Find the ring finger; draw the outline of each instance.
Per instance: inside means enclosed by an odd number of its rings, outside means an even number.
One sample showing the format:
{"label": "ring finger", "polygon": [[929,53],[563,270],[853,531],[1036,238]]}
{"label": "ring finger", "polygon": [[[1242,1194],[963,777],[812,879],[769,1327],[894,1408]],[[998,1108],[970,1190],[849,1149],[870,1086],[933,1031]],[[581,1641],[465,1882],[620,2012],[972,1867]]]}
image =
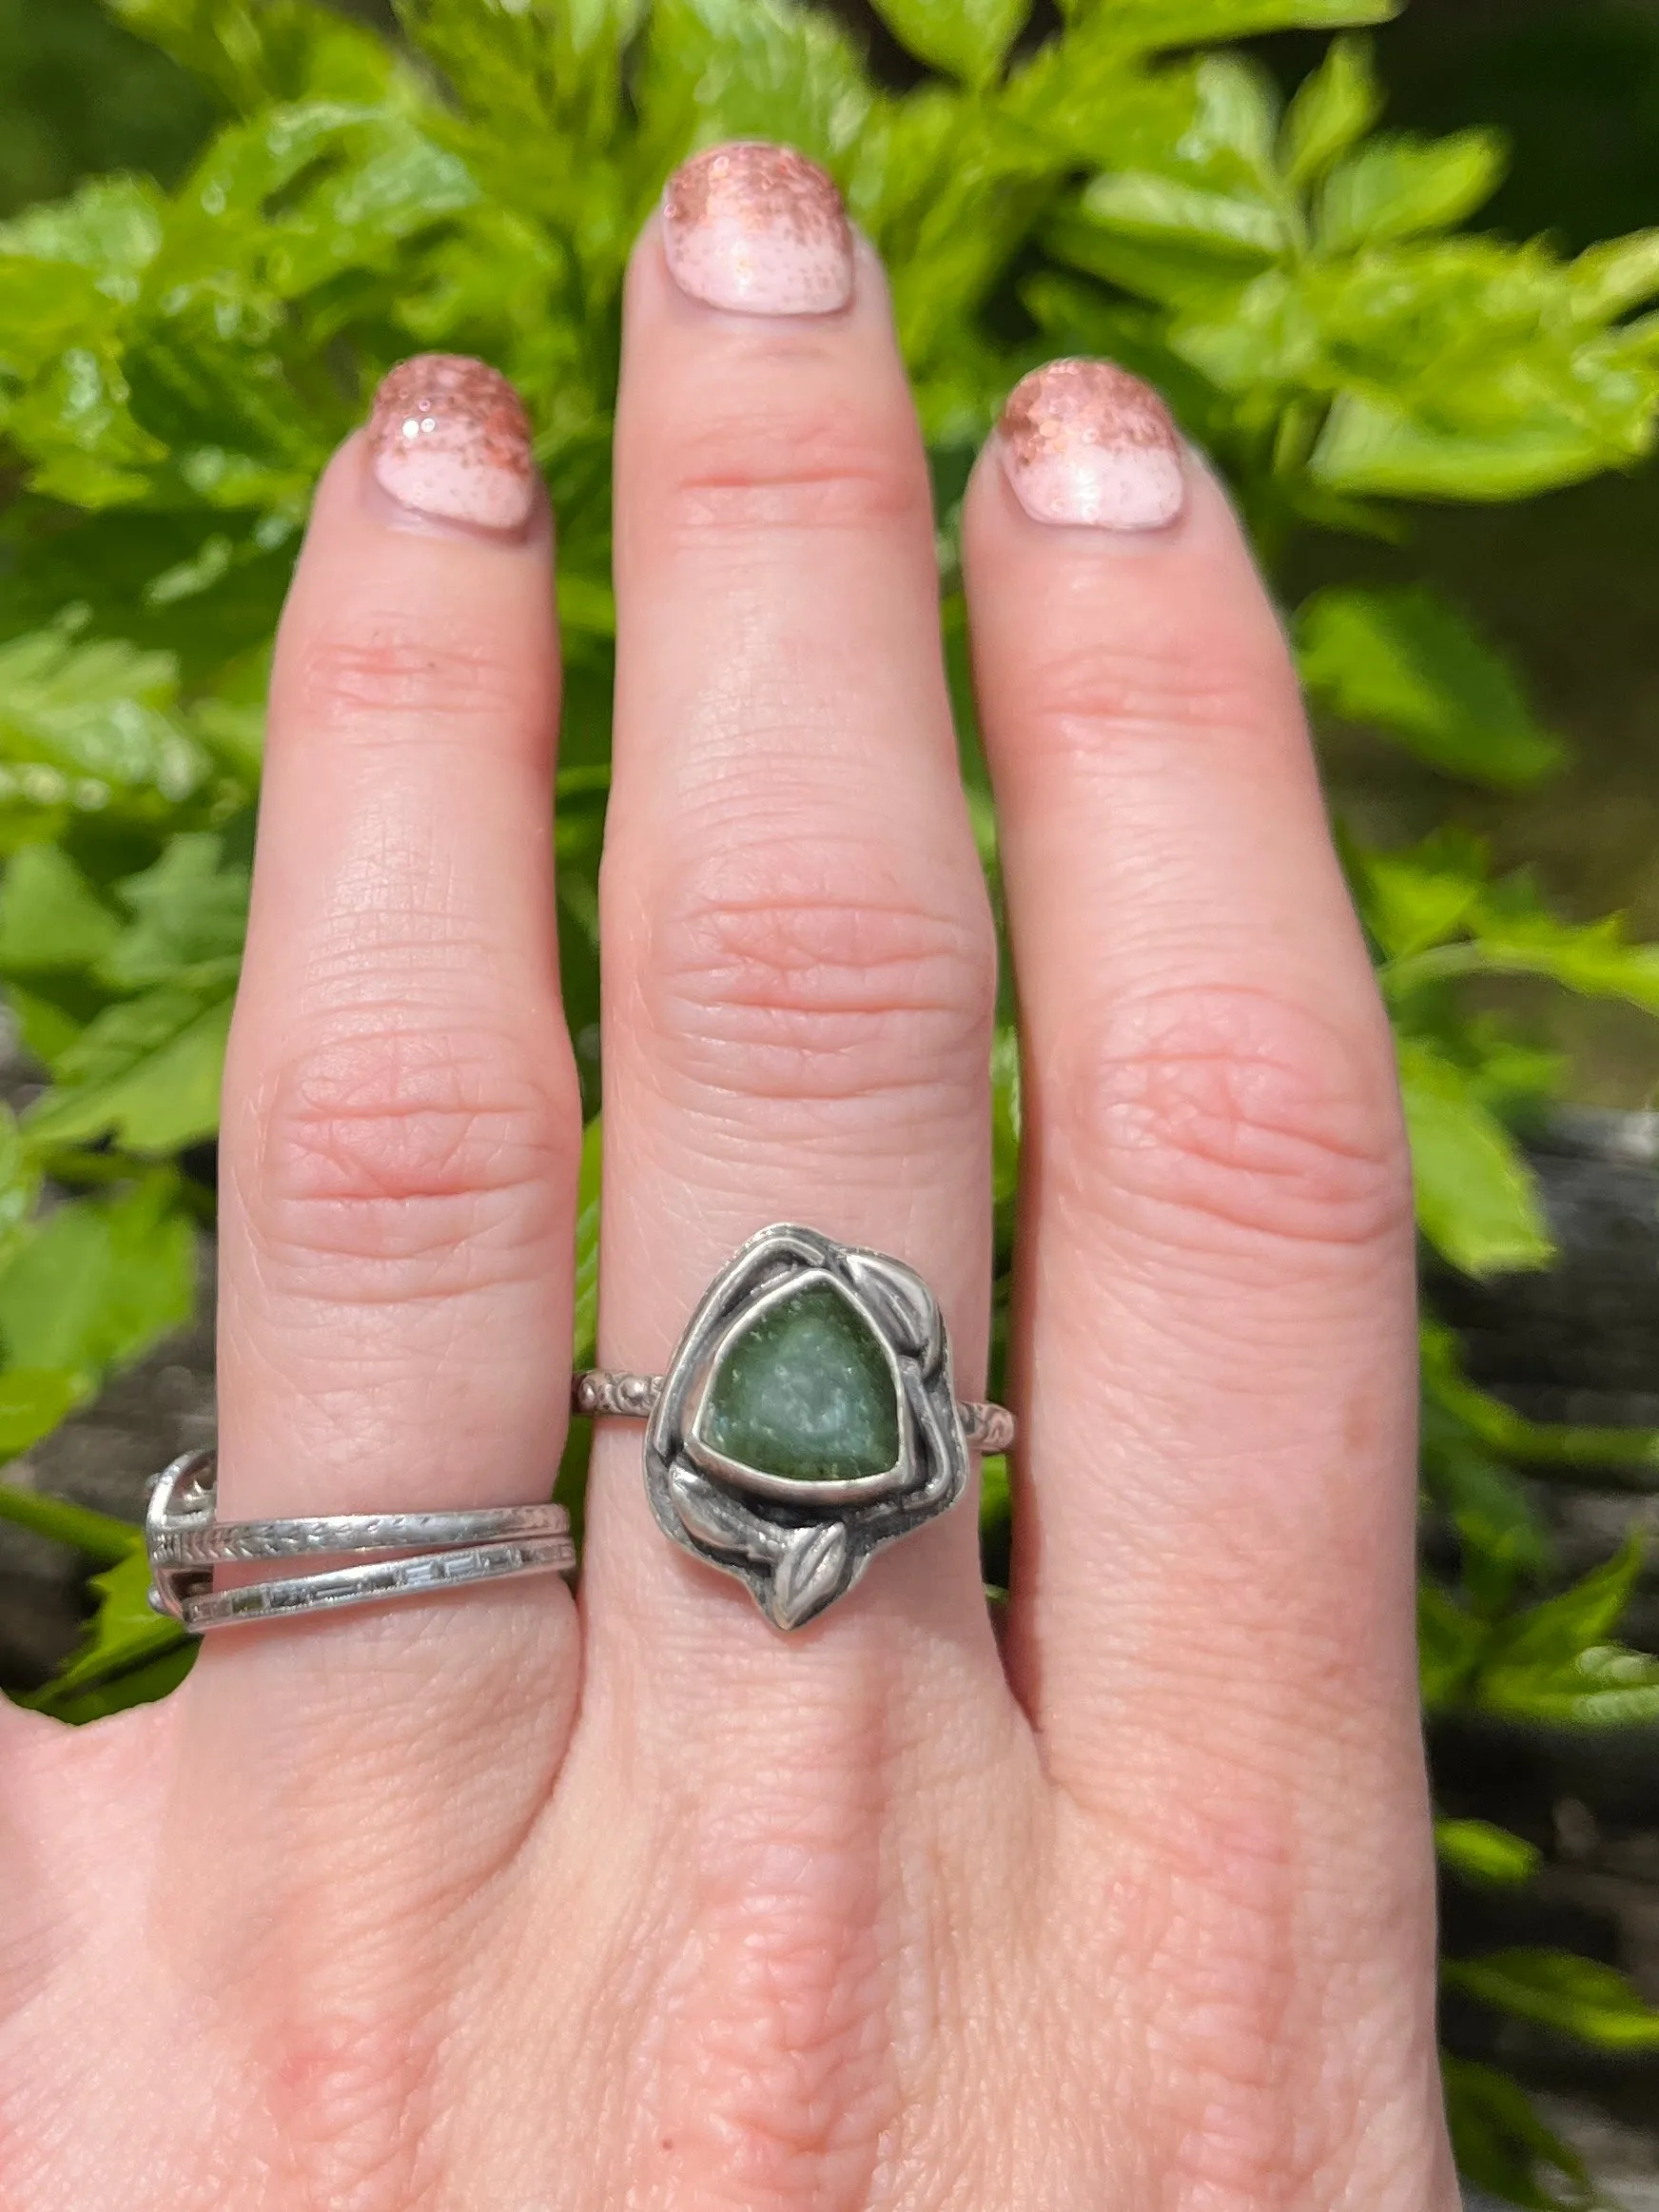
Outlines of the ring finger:
{"label": "ring finger", "polygon": [[[925,460],[875,257],[852,239],[830,181],[791,153],[755,146],[706,154],[674,180],[632,270],[616,453],[619,665],[615,772],[603,884],[606,1134],[600,1345],[610,1366],[661,1371],[702,1292],[738,1244],[779,1219],[895,1255],[927,1279],[955,1341],[958,1388],[971,1396],[984,1378],[989,1285],[988,1035],[994,987],[993,933],[961,787],[939,644],[935,552]],[[784,1642],[740,1586],[663,1540],[641,1487],[639,1431],[601,1423],[583,1564],[588,1678],[567,1789],[629,1747],[632,1798],[665,1809],[681,1892],[702,1922],[694,2092],[661,2125],[677,2143],[716,2138],[746,2081],[782,2070],[750,2046],[724,2076],[717,2062],[722,1988],[751,1992],[729,2016],[756,2015],[756,1982],[816,1960],[814,2003],[833,2011],[870,1970],[859,1952],[881,1914],[882,1820],[927,1795],[915,1769],[981,1717],[1012,1714],[984,1605],[971,1505],[946,1514],[887,1552],[818,1625]],[[838,2084],[837,2104],[861,2106],[862,2080]]]}

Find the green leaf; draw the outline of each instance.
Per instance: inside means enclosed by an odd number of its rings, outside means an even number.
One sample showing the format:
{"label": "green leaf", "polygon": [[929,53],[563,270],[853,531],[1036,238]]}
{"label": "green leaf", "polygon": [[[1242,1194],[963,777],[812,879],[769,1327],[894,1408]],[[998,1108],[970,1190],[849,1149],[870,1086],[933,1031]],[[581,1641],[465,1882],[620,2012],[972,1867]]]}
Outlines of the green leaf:
{"label": "green leaf", "polygon": [[1446,773],[1501,789],[1524,788],[1562,766],[1565,748],[1533,715],[1514,668],[1460,614],[1425,586],[1384,591],[1335,586],[1315,595],[1300,611],[1296,626],[1303,681],[1317,701],[1348,721],[1373,726],[1397,738],[1409,751]]}
{"label": "green leaf", "polygon": [[1261,275],[1214,311],[1214,302],[1204,302],[1201,311],[1183,313],[1171,329],[1170,342],[1181,359],[1229,395],[1248,397],[1263,390],[1272,391],[1276,400],[1317,378],[1322,352],[1322,338],[1298,281],[1276,268]]}
{"label": "green leaf", "polygon": [[1473,910],[1472,922],[1482,967],[1489,972],[1543,976],[1585,997],[1622,1000],[1649,1013],[1659,1014],[1659,946],[1630,944],[1619,916],[1580,928],[1559,921],[1537,905],[1530,885],[1523,878],[1506,898],[1506,887],[1500,886]]}
{"label": "green leaf", "polygon": [[1542,1863],[1543,1853],[1531,1843],[1499,1827],[1478,1819],[1440,1819],[1435,1825],[1435,1848],[1441,1862],[1471,1881],[1495,1887],[1514,1887],[1530,1882]]}
{"label": "green leaf", "polygon": [[1101,20],[1113,40],[1129,52],[1151,52],[1289,29],[1340,29],[1384,23],[1398,13],[1403,0],[1069,0],[1068,12],[1086,21]]}
{"label": "green leaf", "polygon": [[1615,1643],[1585,1650],[1560,1667],[1522,1667],[1496,1660],[1480,1680],[1478,1703],[1483,1710],[1511,1721],[1552,1727],[1596,1729],[1650,1726],[1659,1720],[1659,1659]]}
{"label": "green leaf", "polygon": [[0,1266],[11,1257],[26,1230],[39,1196],[41,1174],[39,1163],[25,1140],[13,1110],[0,1104]]}
{"label": "green leaf", "polygon": [[164,985],[104,1010],[58,1055],[53,1068],[59,1082],[27,1112],[26,1134],[36,1147],[81,1143],[110,1135],[134,1154],[163,1156],[213,1134],[218,1126],[224,1058],[232,1010],[235,965],[227,961],[210,982],[185,986]]}
{"label": "green leaf", "polygon": [[873,93],[854,49],[840,26],[822,13],[773,0],[654,0],[642,97],[654,118],[682,117],[671,160],[689,150],[690,142],[707,144],[734,135],[779,139],[825,162],[853,148],[873,105]]}
{"label": "green leaf", "polygon": [[[169,1689],[187,1664],[185,1632],[176,1620],[153,1611],[147,1602],[151,1575],[141,1542],[129,1556],[88,1579],[96,1602],[96,1610],[79,1647],[68,1665],[47,1686],[20,1702],[36,1711],[66,1719],[86,1720],[139,1700],[131,1693],[135,1677],[146,1677],[145,1697],[156,1694],[154,1672],[159,1661],[177,1654],[183,1663],[164,1680]],[[129,1694],[118,1694],[124,1683]]]}
{"label": "green leaf", "polygon": [[1449,1422],[1455,1433],[1521,1466],[1547,1474],[1550,1470],[1591,1469],[1603,1482],[1623,1477],[1632,1488],[1645,1491],[1659,1487],[1659,1432],[1639,1428],[1561,1426],[1533,1422],[1467,1379],[1455,1332],[1428,1318],[1420,1327],[1420,1354],[1426,1410],[1439,1426]]}
{"label": "green leaf", "polygon": [[0,1459],[15,1458],[55,1429],[85,1395],[78,1376],[61,1371],[12,1367],[0,1374]]}
{"label": "green leaf", "polygon": [[[251,872],[245,865],[224,863],[222,838],[206,832],[175,835],[155,866],[117,886],[117,895],[135,918],[99,962],[100,978],[116,989],[128,990],[186,980],[193,971],[207,968],[216,982],[241,955],[245,929]],[[4,907],[0,904],[0,941],[3,945]]]}
{"label": "green leaf", "polygon": [[1454,1599],[1434,1583],[1425,1580],[1419,1583],[1417,1626],[1420,1686],[1423,1704],[1430,1713],[1453,1708],[1466,1697],[1475,1678],[1492,1635],[1491,1625],[1458,1606]]}
{"label": "green leaf", "polygon": [[1611,1639],[1629,1606],[1643,1565],[1643,1546],[1634,1537],[1621,1553],[1565,1592],[1527,1611],[1503,1627],[1488,1654],[1478,1687],[1478,1701],[1484,1709],[1512,1718],[1565,1726],[1613,1726],[1659,1719],[1659,1658],[1628,1650]]}
{"label": "green leaf", "polygon": [[1446,139],[1429,141],[1403,136],[1377,140],[1343,161],[1327,179],[1320,200],[1317,227],[1320,249],[1334,255],[1455,226],[1493,195],[1507,166],[1507,148],[1496,133],[1472,129]]}
{"label": "green leaf", "polygon": [[[1407,401],[1372,390],[1344,392],[1335,401],[1309,465],[1316,482],[1345,493],[1474,501],[1510,501],[1572,484],[1640,456],[1621,449],[1585,419],[1544,401],[1514,421],[1497,421],[1486,429],[1437,421]],[[1644,447],[1651,439],[1650,427],[1641,435]]]}
{"label": "green leaf", "polygon": [[18,379],[32,377],[65,348],[97,329],[113,327],[122,310],[137,297],[143,273],[159,246],[162,231],[161,199],[153,185],[119,177],[90,181],[68,200],[32,208],[0,226],[0,367]]}
{"label": "green leaf", "polygon": [[121,923],[61,848],[53,844],[29,843],[18,850],[8,863],[0,886],[0,969],[11,976],[83,970],[94,966],[119,937]]}
{"label": "green leaf", "polygon": [[916,58],[975,88],[986,86],[998,75],[1030,10],[1031,0],[872,0],[874,10]]}
{"label": "green leaf", "polygon": [[177,1176],[164,1169],[113,1199],[83,1199],[64,1203],[35,1224],[15,1255],[0,1272],[0,1331],[9,1366],[93,1379],[138,1358],[190,1318],[195,1292],[195,1239],[191,1221],[176,1206]]}
{"label": "green leaf", "polygon": [[1525,871],[1495,884],[1487,879],[1484,852],[1442,834],[1412,853],[1365,856],[1356,886],[1364,917],[1389,960],[1380,977],[1389,998],[1398,1003],[1425,985],[1472,974],[1540,977],[1587,997],[1618,1000],[1659,1016],[1659,947],[1630,944],[1620,916],[1580,927],[1561,921],[1548,910]]}
{"label": "green leaf", "polygon": [[[163,237],[162,202],[151,183],[134,177],[117,176],[89,180],[65,200],[31,207],[0,225],[0,263],[31,262],[89,270],[107,298],[129,300],[137,296],[140,277],[158,251]],[[16,272],[0,266],[0,292]]]}
{"label": "green leaf", "polygon": [[1084,193],[1081,207],[1087,220],[1103,229],[1134,238],[1198,245],[1209,253],[1253,261],[1273,259],[1288,242],[1281,212],[1259,201],[1208,191],[1156,175],[1128,173],[1098,178]]}
{"label": "green leaf", "polygon": [[1474,2063],[1444,2055],[1442,2061],[1450,2129],[1458,2174],[1504,2202],[1535,2212],[1588,2212],[1597,2197],[1588,2169],[1577,2153],[1546,2125],[1522,2089],[1507,2076]]}
{"label": "green leaf", "polygon": [[1570,265],[1568,276],[1576,311],[1587,322],[1608,323],[1659,294],[1659,228],[1651,228],[1587,249]]}
{"label": "green leaf", "polygon": [[382,40],[308,0],[104,0],[104,4],[125,27],[163,49],[240,108],[329,92],[339,96],[373,97],[385,88],[391,60]]}
{"label": "green leaf", "polygon": [[48,995],[35,992],[16,982],[9,982],[6,993],[7,1004],[24,1047],[32,1058],[49,1068],[68,1050],[82,1031],[83,1022]]}
{"label": "green leaf", "polygon": [[1442,833],[1405,852],[1366,852],[1357,863],[1356,888],[1364,923],[1390,962],[1403,962],[1463,934],[1487,889],[1487,854],[1477,841],[1461,839],[1454,833]]}
{"label": "green leaf", "polygon": [[579,1169],[576,1239],[573,1363],[578,1368],[592,1365],[595,1358],[598,1290],[598,1265],[603,1142],[601,1118],[595,1114],[584,1129]]}
{"label": "green leaf", "polygon": [[98,812],[117,796],[145,795],[176,804],[196,790],[205,771],[205,757],[184,727],[177,709],[177,668],[172,656],[112,640],[78,640],[68,625],[0,642],[0,800]]}
{"label": "green leaf", "polygon": [[1292,102],[1281,136],[1279,159],[1286,176],[1300,190],[1314,185],[1376,125],[1384,102],[1376,73],[1371,44],[1362,38],[1335,39],[1321,68],[1307,79]]}
{"label": "green leaf", "polygon": [[1281,119],[1281,100],[1277,82],[1259,62],[1239,53],[1203,54],[1193,70],[1197,110],[1176,151],[1181,167],[1189,168],[1212,182],[1250,185],[1266,197],[1282,190],[1276,153]]}
{"label": "green leaf", "polygon": [[1011,1209],[1018,1196],[1023,1118],[1020,1045],[1017,1030],[1005,1025],[997,1029],[991,1056],[993,1160],[993,1199],[999,1209]]}
{"label": "green leaf", "polygon": [[1649,2006],[1628,1979],[1610,1967],[1559,1950],[1513,1948],[1473,1960],[1446,1962],[1442,1969],[1444,1982],[1497,2010],[1552,2027],[1593,2047],[1626,2052],[1659,2050],[1659,2011]]}
{"label": "green leaf", "polygon": [[[1149,162],[1165,164],[1195,122],[1196,72],[1187,65],[1148,71],[1116,39],[1114,27],[1121,19],[1115,11],[1095,16],[1064,39],[1048,41],[1016,65],[1001,93],[997,121],[1014,127],[1061,176],[1068,169],[1136,168]],[[912,115],[928,94],[893,104],[901,117]],[[958,140],[975,129],[972,110],[959,122]]]}
{"label": "green leaf", "polygon": [[138,1665],[107,1676],[97,1669],[85,1688],[62,1692],[53,1685],[17,1701],[68,1725],[81,1726],[139,1706],[156,1702],[170,1694],[187,1675],[194,1664],[199,1645],[181,1632],[178,1639],[155,1656]]}
{"label": "green leaf", "polygon": [[1551,1564],[1551,1541],[1546,1524],[1516,1474],[1460,1434],[1432,1400],[1424,1405],[1423,1479],[1428,1499],[1452,1522],[1461,1545],[1463,1588],[1483,1616],[1490,1617],[1508,1606],[1521,1578],[1537,1579]]}
{"label": "green leaf", "polygon": [[[56,1496],[0,1482],[0,1518],[80,1552],[101,1567],[116,1564],[143,1546],[143,1531],[132,1524],[85,1507]],[[57,1396],[68,1396],[71,1405],[82,1396],[80,1377],[59,1377]],[[25,1377],[25,1388],[45,1379]]]}
{"label": "green leaf", "polygon": [[1454,1267],[1474,1278],[1547,1265],[1554,1251],[1533,1176],[1517,1145],[1484,1104],[1470,1074],[1423,1038],[1404,1037],[1397,1040],[1403,1102],[1412,1148],[1418,1219],[1423,1234]]}

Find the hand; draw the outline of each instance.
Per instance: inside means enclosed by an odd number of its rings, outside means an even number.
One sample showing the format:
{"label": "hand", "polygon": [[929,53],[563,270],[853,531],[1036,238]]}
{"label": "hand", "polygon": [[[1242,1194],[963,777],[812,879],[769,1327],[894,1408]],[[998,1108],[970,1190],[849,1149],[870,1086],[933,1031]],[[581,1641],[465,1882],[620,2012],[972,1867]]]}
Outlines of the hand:
{"label": "hand", "polygon": [[[1012,1395],[1022,1416],[1012,1598],[1001,1649],[983,1597],[970,1507],[906,1538],[811,1629],[782,1638],[741,1589],[664,1541],[643,1497],[637,1427],[601,1424],[578,1605],[552,1579],[211,1635],[179,1696],[79,1732],[0,1712],[0,2200],[17,2212],[1453,2212],[1434,2046],[1432,1880],[1413,1653],[1412,1239],[1388,1037],[1329,840],[1285,646],[1222,494],[1143,386],[1100,364],[1042,370],[1022,387],[967,498],[965,559],[1024,1022],[1027,1154]],[[966,1397],[984,1387],[989,1277],[987,1065],[994,937],[961,788],[940,656],[928,481],[879,268],[807,164],[755,148],[682,171],[633,265],[616,452],[617,702],[605,875],[603,1360],[660,1369],[707,1281],[756,1227],[791,1218],[905,1258],[939,1291]],[[223,1117],[222,1506],[227,1517],[503,1502],[545,1498],[564,1433],[579,1118],[555,957],[551,778],[558,693],[550,529],[511,392],[477,363],[406,367],[325,476],[280,636],[252,923]]]}

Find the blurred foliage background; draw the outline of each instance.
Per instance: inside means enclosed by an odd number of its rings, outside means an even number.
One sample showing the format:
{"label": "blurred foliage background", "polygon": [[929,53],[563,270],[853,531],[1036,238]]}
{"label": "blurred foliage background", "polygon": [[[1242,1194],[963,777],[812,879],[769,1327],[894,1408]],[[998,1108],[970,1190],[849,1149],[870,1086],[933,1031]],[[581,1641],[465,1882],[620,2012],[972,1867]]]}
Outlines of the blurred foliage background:
{"label": "blurred foliage background", "polygon": [[[1518,509],[1431,509],[1418,516],[1405,558],[1350,560],[1343,574],[1426,573],[1524,657],[1546,719],[1570,736],[1574,754],[1562,777],[1537,793],[1486,800],[1457,793],[1456,816],[1490,836],[1501,862],[1538,867],[1561,900],[1582,916],[1620,907],[1642,937],[1659,936],[1659,661],[1654,653],[1654,611],[1659,608],[1659,473],[1651,469],[1548,496]],[[1546,234],[1574,249],[1659,222],[1659,8],[1645,0],[1418,0],[1388,32],[1383,54],[1394,117],[1426,131],[1492,123],[1511,137],[1515,158],[1487,214],[1493,225],[1516,240]],[[1597,1014],[1563,996],[1543,1014],[1552,1037],[1573,1054],[1575,1095],[1611,1106],[1651,1104],[1651,1034],[1638,1018]],[[1391,753],[1337,740],[1327,765],[1345,809],[1385,836],[1416,834],[1446,813],[1446,787]],[[1318,42],[1297,34],[1271,43],[1282,67],[1306,68]],[[1334,551],[1328,541],[1317,550],[1322,573]]]}
{"label": "blurred foliage background", "polygon": [[[1652,610],[1659,605],[1659,477],[1652,472],[1560,493],[1519,511],[1437,510],[1421,518],[1404,561],[1375,555],[1334,563],[1329,541],[1294,580],[1306,589],[1332,573],[1367,580],[1427,573],[1482,617],[1493,635],[1523,647],[1547,718],[1574,740],[1565,779],[1539,793],[1484,805],[1460,793],[1458,815],[1491,837],[1501,863],[1539,865],[1567,906],[1587,917],[1610,906],[1629,910],[1637,935],[1659,935],[1659,676],[1650,648]],[[1515,159],[1489,208],[1490,223],[1516,240],[1547,233],[1571,250],[1659,221],[1659,7],[1654,0],[1418,0],[1386,39],[1391,121],[1434,133],[1489,123],[1510,137]],[[83,176],[132,167],[175,185],[224,111],[196,78],[113,21],[97,0],[0,0],[0,220],[30,202],[59,197]],[[1445,786],[1392,751],[1351,742],[1334,747],[1329,770],[1345,805],[1382,836],[1418,836],[1445,812]],[[1586,1014],[1565,996],[1548,1009],[1551,1034],[1573,1053],[1578,1096],[1610,1105],[1645,1105],[1651,1078],[1646,1030],[1639,1018]],[[1284,33],[1258,46],[1289,87],[1317,64],[1323,42],[1315,34]],[[894,77],[914,76],[914,67],[877,24],[872,44]],[[341,0],[342,11],[381,26],[391,21],[390,0]],[[868,34],[871,18],[859,0],[839,0],[839,10]]]}
{"label": "blurred foliage background", "polygon": [[[1557,1093],[1638,1106],[1654,1084],[1659,930],[1659,482],[1649,452],[1659,362],[1659,9],[1631,0],[1419,0],[1376,42],[1389,115],[1365,46],[1295,30],[1252,42],[1253,66],[1187,48],[1292,22],[1339,29],[1387,18],[1387,0],[845,0],[853,46],[770,0],[404,1],[452,106],[378,44],[339,40],[301,0],[0,0],[0,221],[35,209],[0,239],[0,984],[48,1089],[0,1123],[0,1458],[46,1439],[189,1313],[199,1228],[209,1220],[218,1054],[241,943],[265,640],[315,466],[388,361],[428,343],[491,351],[524,384],[561,512],[571,681],[559,823],[567,992],[594,1109],[592,883],[603,811],[610,642],[606,418],[620,256],[667,164],[711,131],[775,131],[831,160],[890,259],[946,511],[947,636],[961,673],[949,500],[1002,391],[1042,351],[1116,351],[1155,376],[1232,474],[1296,627],[1354,879],[1400,1038],[1426,1245],[1470,1279],[1548,1264],[1551,1228],[1516,1138]],[[1633,1542],[1574,1579],[1554,1556],[1539,1490],[1554,1478],[1659,1487],[1659,1437],[1539,1429],[1468,1381],[1451,1331],[1426,1335],[1424,1690],[1433,1716],[1585,1733],[1659,1727],[1659,1664],[1627,1621],[1644,1562]],[[1485,1939],[1446,1962],[1454,2033],[1448,2076],[1466,2169],[1518,2205],[1588,2205],[1595,2184],[1491,2059],[1532,2029],[1635,2063],[1659,2049],[1659,2014],[1604,1956]],[[71,1546],[97,1568],[86,1643],[31,1701],[78,1721],[167,1689],[190,1654],[144,1606],[144,1564],[123,1526],[8,1479],[0,1517]],[[1526,1889],[1544,1854],[1442,1769],[1441,1863],[1460,1894]],[[1011,1248],[1019,1095],[1009,1029],[998,1056],[1000,1257]],[[585,1169],[577,1327],[593,1328],[596,1112]],[[989,1469],[985,1521],[988,1578],[1006,1571],[1007,1474]],[[966,764],[994,879],[995,831],[960,685]],[[336,10],[392,38],[391,9],[360,0]],[[525,160],[558,136],[580,163]],[[579,1505],[580,1441],[561,1478]]]}

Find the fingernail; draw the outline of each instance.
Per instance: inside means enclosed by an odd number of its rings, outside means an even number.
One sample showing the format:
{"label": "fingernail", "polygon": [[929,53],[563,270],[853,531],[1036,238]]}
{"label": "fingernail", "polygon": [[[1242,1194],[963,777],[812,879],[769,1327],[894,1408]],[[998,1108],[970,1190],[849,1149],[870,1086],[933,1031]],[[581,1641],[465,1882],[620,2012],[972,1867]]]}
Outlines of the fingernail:
{"label": "fingernail", "polygon": [[393,369],[379,387],[368,425],[368,442],[374,478],[391,498],[417,515],[498,532],[516,531],[528,519],[534,502],[536,479],[528,418],[512,384],[495,369],[471,357],[433,354],[415,357]]}
{"label": "fingernail", "polygon": [[809,315],[833,312],[847,305],[853,289],[852,236],[842,199],[834,184],[822,169],[792,149],[764,142],[737,142],[711,149],[688,161],[669,179],[663,201],[663,236],[669,269],[683,291],[707,304],[762,315]]}
{"label": "fingernail", "polygon": [[1151,387],[1110,362],[1069,358],[1049,363],[1023,379],[1005,404],[998,440],[1007,476],[1024,508],[1037,521],[1131,531],[1158,530],[1177,519],[1184,504],[1187,484],[1181,439],[1165,404]]}

